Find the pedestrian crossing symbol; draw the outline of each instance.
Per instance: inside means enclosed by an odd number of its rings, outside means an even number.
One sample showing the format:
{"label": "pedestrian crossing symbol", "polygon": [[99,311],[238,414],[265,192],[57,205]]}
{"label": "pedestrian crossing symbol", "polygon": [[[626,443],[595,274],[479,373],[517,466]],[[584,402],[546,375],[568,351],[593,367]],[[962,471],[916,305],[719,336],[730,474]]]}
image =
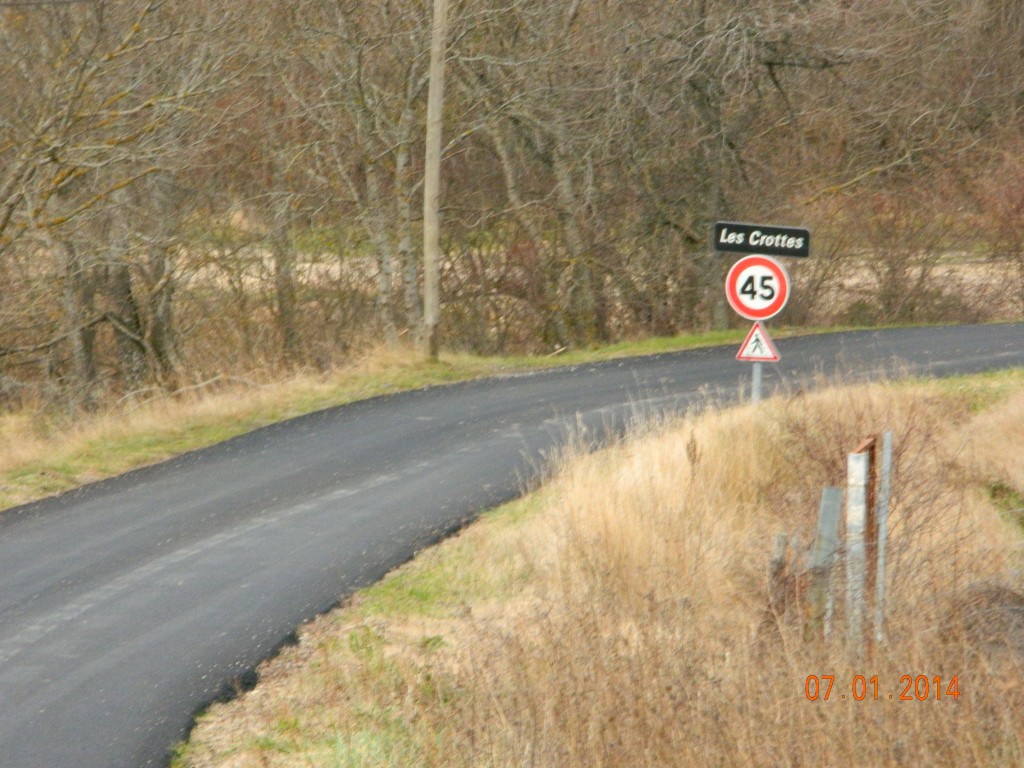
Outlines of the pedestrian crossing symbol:
{"label": "pedestrian crossing symbol", "polygon": [[755,362],[778,362],[780,358],[779,354],[762,323],[756,321],[736,356],[736,360]]}

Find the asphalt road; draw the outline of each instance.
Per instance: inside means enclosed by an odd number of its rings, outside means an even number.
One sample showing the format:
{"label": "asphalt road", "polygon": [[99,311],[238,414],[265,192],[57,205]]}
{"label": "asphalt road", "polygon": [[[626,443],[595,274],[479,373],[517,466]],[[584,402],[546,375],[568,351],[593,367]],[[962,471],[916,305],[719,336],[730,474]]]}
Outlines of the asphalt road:
{"label": "asphalt road", "polygon": [[[166,764],[171,746],[185,736],[196,710],[252,675],[253,668],[289,637],[301,622],[334,606],[347,593],[378,578],[483,509],[516,496],[544,468],[546,455],[578,431],[595,440],[639,416],[735,395],[737,383],[749,381],[750,366],[735,361],[732,346],[492,379],[374,399],[293,419],[151,467],[4,513],[0,520],[0,768],[128,768]],[[943,375],[1024,366],[1024,324],[846,333],[778,341],[782,363],[766,367],[766,387],[798,382],[815,373],[876,376],[882,371]]]}

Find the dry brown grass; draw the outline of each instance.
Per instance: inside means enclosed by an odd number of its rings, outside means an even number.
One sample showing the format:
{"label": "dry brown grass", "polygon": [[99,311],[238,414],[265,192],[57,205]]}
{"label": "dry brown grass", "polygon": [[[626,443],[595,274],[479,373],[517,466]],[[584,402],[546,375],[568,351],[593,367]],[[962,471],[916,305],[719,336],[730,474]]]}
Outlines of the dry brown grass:
{"label": "dry brown grass", "polygon": [[437,384],[502,371],[502,360],[452,356],[430,365],[410,346],[394,345],[369,348],[343,368],[323,373],[301,373],[275,380],[270,371],[247,378],[220,377],[194,385],[172,395],[157,391],[138,393],[137,397],[112,404],[107,410],[92,414],[52,412],[40,406],[0,415],[0,510],[212,444],[278,420],[334,405],[431,384]]}
{"label": "dry brown grass", "polygon": [[[995,509],[992,485],[1024,493],[1024,397],[1019,392],[976,414],[965,399],[938,385],[875,385],[831,390],[752,408],[707,413],[570,463],[526,514],[488,518],[397,575],[400,590],[441,584],[427,603],[380,602],[388,582],[336,615],[321,618],[303,633],[300,644],[266,666],[256,691],[205,716],[180,761],[188,766],[561,766],[1012,765],[1024,763],[1024,593],[1021,528]],[[769,603],[768,572],[773,537],[781,531],[809,545],[822,485],[842,485],[846,454],[863,434],[893,429],[897,444],[888,643],[859,657],[839,640],[807,642],[797,604]],[[903,675],[959,680],[959,700],[899,701]],[[804,683],[809,675],[835,675],[831,701],[807,701]],[[853,701],[853,676],[878,677],[879,701]],[[789,562],[794,574],[802,570],[802,549]]]}
{"label": "dry brown grass", "polygon": [[737,331],[662,338],[569,353],[558,357],[482,357],[459,353],[444,353],[439,362],[428,362],[412,344],[366,344],[341,367],[326,371],[293,373],[285,376],[271,368],[262,368],[243,377],[223,375],[169,393],[150,388],[107,404],[98,413],[66,412],[40,402],[25,403],[18,412],[0,413],[0,510],[62,491],[211,444],[282,419],[368,397],[480,377],[639,354],[646,354],[737,341]]}

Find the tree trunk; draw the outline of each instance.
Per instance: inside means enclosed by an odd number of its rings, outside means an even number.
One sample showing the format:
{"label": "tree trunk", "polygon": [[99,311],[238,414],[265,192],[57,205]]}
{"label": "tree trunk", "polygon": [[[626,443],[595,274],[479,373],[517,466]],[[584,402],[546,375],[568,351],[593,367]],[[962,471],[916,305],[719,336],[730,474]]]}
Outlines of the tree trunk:
{"label": "tree trunk", "polygon": [[132,287],[130,266],[122,261],[117,261],[111,269],[108,278],[108,295],[112,305],[113,324],[118,352],[120,377],[126,390],[131,391],[139,388],[147,379],[147,358],[140,315]]}
{"label": "tree trunk", "polygon": [[576,331],[577,340],[587,343],[608,338],[606,323],[597,294],[600,290],[599,279],[594,270],[593,255],[587,243],[578,217],[582,208],[576,189],[568,156],[569,150],[564,126],[559,126],[555,141],[553,164],[558,215],[569,256],[568,312],[570,322]]}
{"label": "tree trunk", "polygon": [[95,285],[94,279],[71,240],[61,243],[64,257],[64,313],[71,358],[72,390],[72,403],[75,408],[94,411],[96,405],[96,391],[97,372],[95,356],[95,324],[91,322],[94,311]]}
{"label": "tree trunk", "polygon": [[360,218],[365,224],[376,253],[377,277],[377,293],[375,303],[378,320],[387,341],[391,343],[397,340],[394,305],[395,273],[395,261],[391,239],[385,222],[370,212],[379,212],[384,210],[380,185],[380,172],[377,164],[371,157],[365,162],[366,198]]}
{"label": "tree trunk", "polygon": [[398,148],[396,155],[395,186],[395,219],[400,230],[398,245],[399,262],[403,269],[403,287],[404,309],[408,326],[417,329],[423,320],[419,283],[420,266],[418,255],[413,246],[414,207],[413,192],[414,181],[411,171],[411,149],[407,141]]}
{"label": "tree trunk", "polygon": [[275,317],[279,336],[281,357],[287,365],[293,365],[299,360],[299,333],[297,325],[296,295],[293,245],[291,241],[293,220],[292,211],[292,201],[289,191],[288,180],[279,168],[275,168],[275,190],[277,198],[273,213],[274,218],[271,242]]}
{"label": "tree trunk", "polygon": [[178,363],[175,337],[173,305],[174,279],[168,254],[162,249],[155,249],[149,256],[149,271],[153,284],[148,296],[148,320],[145,336],[146,347],[151,356],[151,366],[159,382],[167,388],[172,388],[176,385]]}
{"label": "tree trunk", "polygon": [[282,357],[287,364],[294,364],[298,361],[299,334],[297,326],[296,295],[294,275],[293,255],[288,244],[279,240],[274,244],[273,259],[274,274],[273,279],[277,322],[280,339]]}

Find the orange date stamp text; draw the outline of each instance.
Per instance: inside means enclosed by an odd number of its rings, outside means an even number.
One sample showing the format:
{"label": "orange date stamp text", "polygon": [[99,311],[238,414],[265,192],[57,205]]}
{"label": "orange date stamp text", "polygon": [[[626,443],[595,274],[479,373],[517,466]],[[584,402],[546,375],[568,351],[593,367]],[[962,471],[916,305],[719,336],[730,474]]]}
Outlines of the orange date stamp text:
{"label": "orange date stamp text", "polygon": [[941,676],[929,677],[925,675],[904,675],[899,678],[899,685],[888,691],[884,683],[880,685],[879,676],[854,675],[850,680],[838,678],[834,675],[808,675],[805,680],[805,698],[810,701],[850,700],[861,701],[893,700],[898,701],[958,700],[960,695],[958,674],[946,679]]}

